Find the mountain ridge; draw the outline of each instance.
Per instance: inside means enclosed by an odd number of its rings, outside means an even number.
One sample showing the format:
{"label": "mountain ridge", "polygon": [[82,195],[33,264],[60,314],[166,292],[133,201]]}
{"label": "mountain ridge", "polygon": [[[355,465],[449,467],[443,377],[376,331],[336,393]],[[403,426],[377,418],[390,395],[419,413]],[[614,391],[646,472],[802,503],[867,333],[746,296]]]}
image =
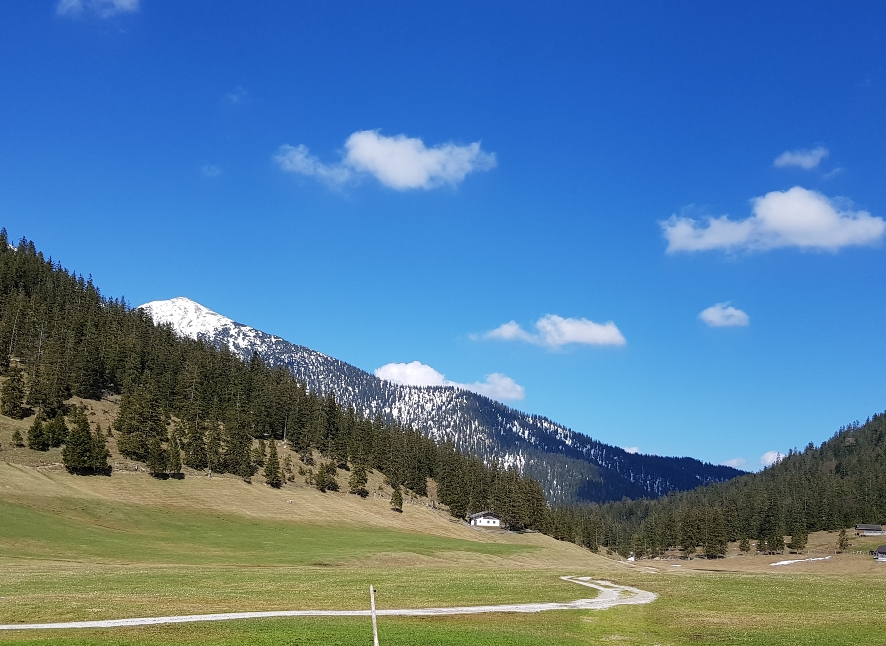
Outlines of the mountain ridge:
{"label": "mountain ridge", "polygon": [[686,457],[667,457],[630,453],[620,448],[603,443],[539,415],[528,414],[477,393],[453,386],[410,386],[387,381],[340,360],[227,318],[183,296],[163,301],[152,301],[139,307],[158,325],[169,325],[176,334],[202,340],[216,346],[224,346],[247,361],[256,353],[270,366],[284,366],[311,391],[324,396],[332,392],[343,405],[350,405],[367,417],[379,416],[425,432],[438,441],[450,441],[458,448],[489,462],[496,460],[503,466],[514,466],[539,481],[552,502],[604,502],[624,498],[657,497],[676,490],[685,490],[742,475],[743,471]]}

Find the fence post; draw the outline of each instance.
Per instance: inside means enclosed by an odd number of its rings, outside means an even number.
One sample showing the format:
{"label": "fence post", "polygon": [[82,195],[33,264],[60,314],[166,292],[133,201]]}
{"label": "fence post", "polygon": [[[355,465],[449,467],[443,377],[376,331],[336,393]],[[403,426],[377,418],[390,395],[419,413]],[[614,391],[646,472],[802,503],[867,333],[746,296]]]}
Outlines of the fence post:
{"label": "fence post", "polygon": [[371,613],[373,633],[373,646],[379,646],[378,634],[377,629],[376,609],[375,602],[375,594],[374,587],[370,584],[371,609]]}

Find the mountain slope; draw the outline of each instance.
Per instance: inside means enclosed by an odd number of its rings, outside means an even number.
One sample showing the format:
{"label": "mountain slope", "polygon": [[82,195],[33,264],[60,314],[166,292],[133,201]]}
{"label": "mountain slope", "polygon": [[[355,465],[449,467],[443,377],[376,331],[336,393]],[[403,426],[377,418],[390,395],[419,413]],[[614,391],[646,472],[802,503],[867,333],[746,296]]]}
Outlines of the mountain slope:
{"label": "mountain slope", "polygon": [[140,306],[157,324],[170,325],[177,334],[228,347],[234,353],[248,360],[256,352],[269,365],[286,367],[312,391],[324,395],[332,392],[341,403],[354,406],[358,412],[370,417],[380,416],[424,431],[439,441],[452,441],[458,448],[490,461],[497,458],[503,465],[515,465],[539,481],[552,502],[619,500],[623,497],[657,497],[666,493],[730,479],[743,472],[691,459],[633,454],[575,432],[544,417],[523,413],[476,393],[452,387],[428,387],[406,386],[386,381],[339,360],[231,320],[181,296],[170,300],[153,302]]}

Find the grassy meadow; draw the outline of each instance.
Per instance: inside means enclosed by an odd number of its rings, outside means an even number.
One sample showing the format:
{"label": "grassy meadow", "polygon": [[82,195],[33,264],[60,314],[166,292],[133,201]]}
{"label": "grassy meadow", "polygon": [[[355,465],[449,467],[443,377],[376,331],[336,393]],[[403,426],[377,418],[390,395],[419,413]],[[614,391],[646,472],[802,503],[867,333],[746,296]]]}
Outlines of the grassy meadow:
{"label": "grassy meadow", "polygon": [[[657,592],[660,599],[646,606],[621,606],[608,610],[422,618],[380,618],[381,644],[557,645],[562,644],[839,644],[882,643],[886,628],[886,565],[857,554],[835,555],[829,560],[772,568],[773,557],[732,557],[715,561],[648,561],[626,564],[538,534],[496,533],[470,529],[420,501],[405,506],[402,514],[392,512],[382,494],[364,499],[342,493],[322,493],[298,483],[279,490],[229,477],[208,478],[190,471],[183,480],[158,480],[119,461],[112,476],[80,477],[67,474],[49,454],[8,448],[13,426],[4,419],[0,436],[0,623],[41,622],[253,610],[367,608],[369,583],[376,585],[380,608],[556,601],[569,601],[594,594],[592,590],[559,580],[562,575],[592,576]],[[237,644],[372,644],[369,619],[341,618],[253,620],[93,630],[0,632],[0,644]],[[825,548],[832,537],[813,537]],[[376,475],[371,491],[383,487]]]}

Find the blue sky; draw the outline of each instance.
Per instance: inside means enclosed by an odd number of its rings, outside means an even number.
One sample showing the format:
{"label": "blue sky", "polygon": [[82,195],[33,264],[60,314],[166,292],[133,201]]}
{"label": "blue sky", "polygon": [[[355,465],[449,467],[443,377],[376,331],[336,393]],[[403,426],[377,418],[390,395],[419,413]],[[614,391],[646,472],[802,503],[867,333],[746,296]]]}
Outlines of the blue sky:
{"label": "blue sky", "polygon": [[601,440],[651,453],[687,455],[759,469],[762,454],[821,441],[843,424],[886,409],[882,366],[886,363],[883,220],[886,215],[886,5],[879,3],[640,3],[254,3],[142,0],[65,0],[7,4],[0,27],[0,217],[12,237],[26,236],[64,265],[93,277],[104,293],[138,303],[184,295],[235,319],[373,371],[396,377],[471,384]]}

